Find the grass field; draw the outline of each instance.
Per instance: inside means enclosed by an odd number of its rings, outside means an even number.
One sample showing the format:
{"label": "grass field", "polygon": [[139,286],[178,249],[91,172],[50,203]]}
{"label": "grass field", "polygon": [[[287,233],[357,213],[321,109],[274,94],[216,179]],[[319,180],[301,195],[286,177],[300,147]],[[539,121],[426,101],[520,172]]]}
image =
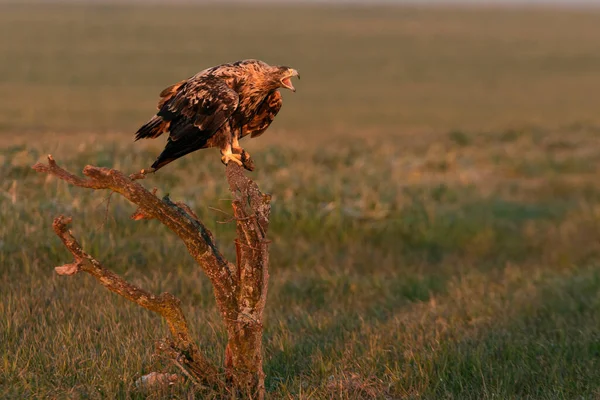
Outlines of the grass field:
{"label": "grass field", "polygon": [[[292,66],[302,73],[295,94],[285,93],[283,110],[267,134],[245,144],[258,166],[252,177],[273,196],[271,274],[265,330],[267,388],[272,398],[591,399],[600,397],[600,99],[600,12],[530,9],[460,9],[295,7],[279,8],[2,5],[0,9],[0,274],[0,398],[127,398],[138,395],[133,382],[142,374],[161,368],[151,357],[155,340],[168,334],[161,319],[104,290],[88,276],[57,277],[52,267],[72,260],[50,228],[53,218],[61,213],[74,217],[73,229],[85,248],[109,267],[152,292],[168,291],[180,297],[200,344],[209,356],[221,364],[225,337],[208,282],[178,240],[156,221],[131,222],[132,206],[113,195],[107,212],[107,193],[86,191],[34,173],[29,167],[50,152],[64,166],[76,172],[89,163],[134,172],[151,164],[165,142],[132,143],[133,132],[152,115],[159,90],[208,66],[249,56]],[[234,228],[216,208],[228,211],[229,197],[217,151],[206,150],[177,161],[142,183],[189,204],[214,232],[226,254],[232,257]],[[183,387],[170,394],[182,397],[188,388]]]}

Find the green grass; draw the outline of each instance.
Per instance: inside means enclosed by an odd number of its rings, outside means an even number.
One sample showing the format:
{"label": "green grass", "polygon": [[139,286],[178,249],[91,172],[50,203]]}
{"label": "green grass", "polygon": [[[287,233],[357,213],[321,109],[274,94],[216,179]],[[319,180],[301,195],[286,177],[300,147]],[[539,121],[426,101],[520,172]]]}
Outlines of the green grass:
{"label": "green grass", "polygon": [[[588,399],[600,397],[600,190],[597,177],[600,165],[597,54],[600,43],[600,14],[592,12],[525,10],[302,8],[273,9],[212,7],[0,6],[0,56],[11,61],[0,65],[0,247],[0,398],[141,398],[133,383],[143,373],[168,368],[152,357],[154,341],[168,334],[163,320],[102,289],[90,276],[58,277],[52,267],[72,261],[51,228],[52,219],[62,213],[73,217],[73,230],[85,248],[108,267],[152,292],[168,291],[181,298],[200,347],[217,363],[222,363],[225,337],[209,283],[176,237],[155,221],[130,221],[134,208],[114,194],[106,211],[108,193],[75,188],[32,171],[30,166],[51,152],[60,164],[76,172],[89,163],[133,172],[151,164],[164,142],[131,143],[132,132],[152,114],[158,92],[165,86],[214,63],[252,56],[294,66],[303,73],[296,95],[285,94],[285,105],[271,131],[245,144],[258,166],[252,176],[263,190],[272,194],[270,287],[265,320],[265,369],[271,398]],[[141,183],[189,204],[215,234],[226,256],[234,258],[234,226],[228,222],[229,196],[217,151],[205,150],[180,159]],[[190,387],[162,394],[183,397]],[[258,25],[243,25],[244,18],[259,19]]]}

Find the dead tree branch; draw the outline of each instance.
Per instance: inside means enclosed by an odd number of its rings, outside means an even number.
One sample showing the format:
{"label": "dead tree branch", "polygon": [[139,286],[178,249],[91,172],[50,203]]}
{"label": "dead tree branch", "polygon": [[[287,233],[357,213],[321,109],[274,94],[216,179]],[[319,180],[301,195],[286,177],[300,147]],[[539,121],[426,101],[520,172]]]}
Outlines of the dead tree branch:
{"label": "dead tree branch", "polygon": [[[58,166],[54,159],[49,155],[47,164],[36,163],[33,167],[35,171],[51,174],[75,186],[94,189],[108,189],[120,194],[139,207],[147,217],[157,219],[180,237],[186,246],[189,252],[202,267],[213,284],[217,300],[224,303],[229,303],[232,308],[234,307],[231,291],[237,284],[234,279],[235,275],[235,266],[227,262],[216,246],[212,234],[200,221],[172,202],[166,197],[161,200],[142,186],[119,171],[113,169],[91,166],[85,166],[83,173],[88,179],[78,177]],[[223,317],[231,318],[236,317],[232,314]]]}
{"label": "dead tree branch", "polygon": [[86,272],[93,276],[97,281],[111,291],[145,308],[162,316],[166,320],[173,339],[172,348],[184,352],[188,355],[182,359],[187,369],[194,371],[196,376],[201,376],[206,383],[214,385],[220,383],[217,368],[208,361],[200,352],[190,335],[186,319],[181,309],[180,300],[168,293],[163,293],[157,296],[146,291],[126,281],[118,275],[103,267],[100,262],[84,251],[68,227],[72,220],[61,215],[54,220],[53,227],[54,231],[74,257],[75,262],[54,268],[59,275],[73,275],[80,271]]}
{"label": "dead tree branch", "polygon": [[[239,289],[237,293],[237,301],[240,308],[237,320],[230,326],[229,339],[226,352],[226,369],[229,371],[236,368],[247,371],[244,378],[248,381],[246,386],[255,387],[259,383],[250,381],[258,379],[264,385],[264,377],[262,367],[261,341],[263,328],[262,317],[267,295],[269,251],[266,236],[269,223],[270,207],[270,196],[262,194],[256,184],[245,176],[241,168],[227,168],[227,177],[231,192],[234,198],[232,204],[236,221],[237,238],[236,247]],[[264,386],[259,388],[264,391]]]}
{"label": "dead tree branch", "polygon": [[261,193],[257,185],[245,176],[241,167],[234,163],[227,166],[226,175],[233,198],[233,207],[236,224],[237,237],[236,241],[237,265],[228,262],[217,248],[212,235],[189,206],[180,202],[174,202],[166,196],[160,200],[155,194],[156,188],[151,193],[134,180],[144,179],[144,174],[134,174],[129,177],[114,169],[86,166],[83,171],[86,178],[79,177],[58,166],[52,157],[48,155],[48,164],[37,163],[32,167],[37,171],[53,175],[75,186],[93,189],[107,189],[120,194],[138,207],[131,219],[157,219],[179,236],[196,262],[200,265],[212,283],[216,300],[228,333],[228,342],[225,351],[225,369],[227,381],[223,380],[219,370],[203,356],[190,336],[186,320],[180,308],[180,301],[170,294],[153,295],[125,281],[117,275],[106,269],[95,259],[84,251],[67,227],[72,219],[61,216],[54,220],[54,230],[75,258],[74,262],[56,268],[57,274],[70,275],[82,270],[92,275],[103,285],[112,291],[143,307],[162,315],[167,320],[173,341],[160,343],[161,350],[171,358],[179,368],[183,366],[193,381],[199,381],[222,389],[227,386],[233,387],[233,393],[250,398],[263,399],[265,394],[262,351],[263,313],[267,294],[269,253],[266,235],[269,223],[270,197]]}

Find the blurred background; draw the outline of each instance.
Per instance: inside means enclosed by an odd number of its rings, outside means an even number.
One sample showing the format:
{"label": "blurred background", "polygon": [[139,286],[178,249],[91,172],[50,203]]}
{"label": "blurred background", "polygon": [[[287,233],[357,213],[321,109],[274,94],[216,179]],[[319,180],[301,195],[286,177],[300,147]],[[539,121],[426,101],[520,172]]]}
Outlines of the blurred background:
{"label": "blurred background", "polygon": [[561,7],[495,7],[484,1],[477,7],[443,5],[427,7],[335,2],[318,5],[292,4],[284,7],[276,4],[182,5],[163,4],[84,2],[73,4],[40,3],[35,5],[3,4],[0,47],[4,61],[0,67],[2,102],[0,121],[1,132],[46,131],[134,132],[153,112],[161,89],[212,65],[248,58],[259,58],[273,64],[292,65],[308,77],[297,95],[286,96],[286,106],[273,128],[320,133],[351,130],[430,131],[457,129],[485,130],[530,125],[552,127],[576,123],[594,124],[598,115],[593,98],[600,86],[596,71],[600,62],[596,11]]}
{"label": "blurred background", "polygon": [[[106,292],[87,276],[57,277],[51,268],[71,261],[50,226],[58,214],[74,216],[73,228],[85,248],[110,268],[150,291],[169,291],[182,299],[200,344],[219,363],[225,339],[208,282],[175,237],[154,221],[131,222],[133,207],[115,196],[72,187],[32,171],[31,165],[51,153],[61,165],[77,173],[87,164],[117,168],[129,173],[148,167],[163,148],[165,138],[133,143],[134,132],[155,113],[159,91],[212,65],[249,58],[290,66],[302,72],[296,93],[284,92],[284,106],[265,136],[243,142],[258,166],[251,175],[262,189],[273,194],[271,276],[265,334],[267,386],[273,398],[595,398],[600,395],[600,190],[598,183],[600,160],[600,1],[362,1],[238,2],[80,1],[0,2],[0,274],[3,284],[0,294],[0,397],[126,398],[137,394],[133,382],[141,374],[161,368],[152,358],[153,341],[167,333],[159,319]],[[233,258],[234,227],[228,222],[229,198],[216,149],[191,153],[142,182],[190,205],[213,231],[225,253]],[[186,387],[173,389],[176,397],[192,390]]]}

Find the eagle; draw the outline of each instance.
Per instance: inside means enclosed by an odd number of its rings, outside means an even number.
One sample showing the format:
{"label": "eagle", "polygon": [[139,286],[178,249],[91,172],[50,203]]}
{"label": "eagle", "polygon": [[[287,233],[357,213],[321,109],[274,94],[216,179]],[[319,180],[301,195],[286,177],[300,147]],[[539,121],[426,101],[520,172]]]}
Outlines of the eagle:
{"label": "eagle", "polygon": [[240,146],[239,140],[246,136],[258,137],[269,127],[282,106],[282,97],[278,89],[285,88],[295,92],[291,77],[300,77],[298,71],[286,66],[271,66],[259,60],[250,59],[216,66],[206,69],[187,79],[172,85],[161,91],[157,114],[136,131],[135,140],[158,137],[168,131],[169,135],[165,148],[147,172],[154,172],[173,161],[199,149],[218,147],[222,155],[221,160],[226,165],[232,161],[253,171],[253,164],[248,153]]}

